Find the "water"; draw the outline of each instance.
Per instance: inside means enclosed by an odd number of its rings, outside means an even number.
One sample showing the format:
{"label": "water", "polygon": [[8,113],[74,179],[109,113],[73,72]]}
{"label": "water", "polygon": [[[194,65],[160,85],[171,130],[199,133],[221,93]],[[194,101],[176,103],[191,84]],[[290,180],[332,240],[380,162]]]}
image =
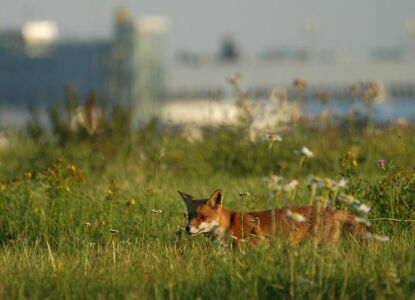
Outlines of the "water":
{"label": "water", "polygon": [[[396,98],[398,99],[389,100],[379,103],[375,103],[373,109],[375,122],[382,123],[389,121],[395,121],[400,118],[404,118],[410,121],[415,121],[415,99],[405,98]],[[17,107],[8,105],[10,106],[0,106],[0,128],[23,128],[30,118],[30,115],[27,108],[21,106]],[[328,102],[327,108],[329,112],[334,113],[340,116],[344,116],[351,112],[355,112],[362,116],[366,115],[366,109],[363,103],[355,101],[339,100],[332,100]],[[322,112],[324,108],[319,100],[308,100],[303,105],[303,110],[307,115],[312,117],[317,115]],[[48,123],[47,109],[44,106],[39,108],[39,118],[46,126]]]}
{"label": "water", "polygon": [[[396,120],[400,118],[404,118],[415,122],[415,99],[405,98],[397,98],[395,99],[390,99],[383,102],[377,103],[374,104],[373,109],[374,118],[376,122],[384,122]],[[339,115],[344,116],[349,113],[354,112],[364,115],[367,113],[365,105],[361,102],[342,100],[330,100],[327,106],[328,111]],[[319,100],[309,100],[303,104],[303,111],[310,116],[315,116],[324,110],[324,108]]]}

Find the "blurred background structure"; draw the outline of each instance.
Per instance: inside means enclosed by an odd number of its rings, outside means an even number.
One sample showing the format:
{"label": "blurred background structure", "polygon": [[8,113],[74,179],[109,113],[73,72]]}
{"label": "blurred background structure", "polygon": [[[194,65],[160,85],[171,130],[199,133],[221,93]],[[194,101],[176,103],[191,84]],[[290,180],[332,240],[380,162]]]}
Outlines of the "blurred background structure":
{"label": "blurred background structure", "polygon": [[[373,50],[355,52],[355,44],[344,48],[343,32],[336,19],[330,24],[324,23],[318,15],[310,13],[304,15],[295,30],[300,37],[302,44],[281,42],[294,31],[275,28],[276,35],[271,39],[272,28],[256,31],[243,27],[239,31],[229,24],[229,33],[222,30],[216,44],[212,46],[212,38],[205,34],[209,29],[200,25],[204,32],[198,33],[198,18],[179,19],[160,8],[161,14],[146,14],[136,17],[127,6],[112,10],[112,33],[108,35],[103,34],[99,25],[102,20],[97,17],[102,11],[98,3],[91,1],[90,12],[81,12],[90,16],[89,36],[74,38],[68,34],[62,35],[58,17],[34,21],[27,18],[19,22],[0,23],[0,126],[23,123],[28,105],[45,111],[46,107],[64,98],[64,89],[70,87],[77,90],[82,99],[91,89],[108,104],[120,103],[132,109],[137,119],[147,119],[155,113],[173,119],[177,109],[183,112],[186,107],[193,107],[189,112],[194,122],[201,118],[195,111],[206,112],[215,100],[215,110],[220,110],[221,105],[228,110],[232,92],[226,80],[235,74],[241,74],[241,87],[255,100],[267,99],[272,88],[283,86],[288,87],[288,98],[295,98],[295,86],[291,85],[295,78],[304,79],[308,85],[301,96],[310,103],[305,106],[306,113],[317,113],[321,108],[320,99],[323,92],[333,105],[332,109],[339,113],[347,113],[350,107],[340,101],[351,98],[350,87],[354,84],[371,81],[379,83],[392,101],[378,108],[384,119],[403,116],[415,119],[415,111],[411,102],[415,97],[415,6],[409,0],[394,4],[394,9],[388,13],[398,12],[396,16],[388,15],[387,3],[381,3],[379,16],[389,16],[381,22],[400,23],[402,36],[399,43],[371,13],[371,6],[366,2],[361,7],[368,13],[367,24],[375,25],[376,39],[383,34],[387,37],[384,44],[366,43]],[[245,35],[263,35],[270,40],[254,50],[240,42],[240,37]],[[174,30],[175,23],[193,33],[193,38],[184,41],[178,38],[179,33]],[[329,30],[334,35],[339,31],[338,41],[331,41],[336,47],[327,47],[322,41]],[[246,23],[255,22],[262,15],[252,11],[253,19],[245,19]],[[217,32],[219,26],[213,18],[210,27]],[[355,29],[354,20],[350,17],[350,33]],[[83,25],[72,24],[80,33]],[[233,13],[225,7],[224,11],[232,18]],[[271,12],[263,10],[263,14],[269,18]],[[244,13],[250,9],[241,4]],[[297,4],[300,11],[306,5]],[[189,4],[189,9],[195,9],[194,4]],[[292,4],[281,4],[281,9]],[[338,10],[333,15],[343,16]],[[253,44],[259,38],[252,36]],[[203,43],[204,36],[210,47]],[[63,32],[72,27],[67,24]]]}

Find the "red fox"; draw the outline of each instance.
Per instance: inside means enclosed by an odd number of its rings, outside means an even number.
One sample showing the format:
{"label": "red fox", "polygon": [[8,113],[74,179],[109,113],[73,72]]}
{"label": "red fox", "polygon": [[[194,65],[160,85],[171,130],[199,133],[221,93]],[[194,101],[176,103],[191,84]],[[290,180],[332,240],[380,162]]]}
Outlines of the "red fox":
{"label": "red fox", "polygon": [[352,213],[332,208],[326,208],[308,205],[285,207],[270,210],[250,212],[231,211],[223,208],[223,192],[219,188],[207,199],[196,199],[191,195],[178,191],[186,205],[188,213],[188,223],[185,228],[189,235],[206,234],[219,239],[231,239],[236,243],[241,240],[250,240],[256,245],[263,240],[267,241],[274,237],[282,239],[294,244],[310,236],[316,238],[318,242],[329,243],[337,243],[342,233],[347,233],[364,241],[370,232],[367,226],[359,222],[359,218]]}

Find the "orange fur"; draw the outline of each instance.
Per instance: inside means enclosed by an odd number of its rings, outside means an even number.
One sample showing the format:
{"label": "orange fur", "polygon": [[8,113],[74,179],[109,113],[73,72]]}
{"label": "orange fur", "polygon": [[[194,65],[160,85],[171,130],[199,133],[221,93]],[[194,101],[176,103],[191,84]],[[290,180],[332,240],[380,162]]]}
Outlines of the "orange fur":
{"label": "orange fur", "polygon": [[243,239],[249,239],[256,244],[263,240],[268,240],[275,237],[288,241],[291,243],[297,243],[310,236],[316,238],[318,242],[331,243],[336,243],[344,233],[350,234],[360,239],[365,240],[369,229],[363,224],[356,221],[356,216],[352,213],[332,208],[325,208],[316,206],[306,205],[286,207],[263,211],[247,212],[228,210],[222,207],[223,201],[223,191],[217,190],[207,199],[196,199],[192,196],[179,191],[179,193],[185,202],[188,212],[188,223],[186,227],[187,232],[192,235],[196,235],[200,233],[208,234],[220,238],[231,238],[236,242]]}

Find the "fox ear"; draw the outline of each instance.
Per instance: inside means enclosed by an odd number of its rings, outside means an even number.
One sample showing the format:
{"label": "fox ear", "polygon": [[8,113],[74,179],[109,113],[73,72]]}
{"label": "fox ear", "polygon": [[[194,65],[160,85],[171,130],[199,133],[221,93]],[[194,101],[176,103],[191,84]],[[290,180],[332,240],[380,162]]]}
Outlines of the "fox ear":
{"label": "fox ear", "polygon": [[210,197],[207,203],[210,207],[214,208],[218,208],[222,206],[223,202],[223,192],[221,189],[217,189],[217,190],[213,192],[213,193]]}
{"label": "fox ear", "polygon": [[194,197],[186,193],[179,191],[178,192],[182,198],[185,202],[186,204],[190,202],[194,199]]}

